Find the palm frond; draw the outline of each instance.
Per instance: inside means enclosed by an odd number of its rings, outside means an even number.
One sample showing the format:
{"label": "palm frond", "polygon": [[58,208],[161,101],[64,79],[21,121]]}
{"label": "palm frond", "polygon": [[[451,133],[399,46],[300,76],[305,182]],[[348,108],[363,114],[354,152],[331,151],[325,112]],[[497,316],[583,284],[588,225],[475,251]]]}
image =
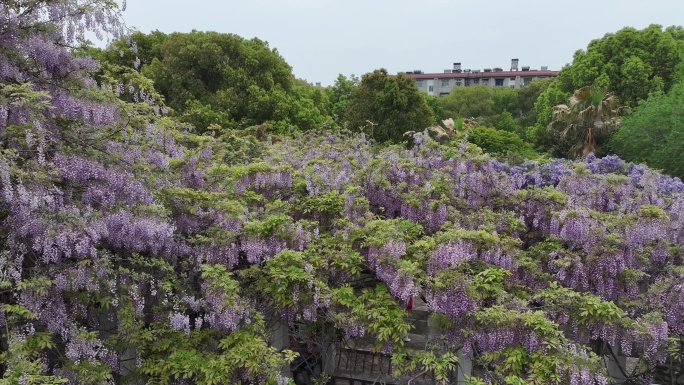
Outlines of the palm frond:
{"label": "palm frond", "polygon": [[619,99],[611,92],[607,92],[592,86],[587,86],[577,90],[568,98],[568,103],[555,106],[552,112],[552,121],[548,127],[556,132],[560,138],[576,138],[577,144],[571,151],[570,157],[583,156],[591,152],[598,153],[597,139],[611,134],[623,121],[618,118],[626,112],[628,108],[619,104]]}

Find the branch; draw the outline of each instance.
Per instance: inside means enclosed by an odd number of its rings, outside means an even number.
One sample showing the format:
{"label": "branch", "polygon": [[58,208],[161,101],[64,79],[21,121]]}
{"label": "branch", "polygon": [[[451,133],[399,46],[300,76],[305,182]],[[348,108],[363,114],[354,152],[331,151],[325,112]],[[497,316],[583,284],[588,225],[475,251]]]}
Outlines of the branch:
{"label": "branch", "polygon": [[413,381],[419,377],[427,373],[428,371],[429,370],[425,370],[419,373],[415,376],[409,380],[408,379],[407,385],[410,385],[412,381]]}
{"label": "branch", "polygon": [[617,358],[610,345],[606,343],[605,346],[610,353],[616,365],[622,374],[625,378],[630,378],[631,376],[627,374],[623,368],[619,363]]}

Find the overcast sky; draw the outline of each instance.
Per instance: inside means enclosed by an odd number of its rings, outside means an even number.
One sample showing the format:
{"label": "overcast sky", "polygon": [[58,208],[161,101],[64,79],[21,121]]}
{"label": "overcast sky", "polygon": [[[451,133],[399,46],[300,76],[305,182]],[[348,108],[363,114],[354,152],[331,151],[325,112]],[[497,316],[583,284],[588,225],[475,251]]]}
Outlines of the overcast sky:
{"label": "overcast sky", "polygon": [[486,1],[426,0],[186,0],[128,0],[124,18],[128,26],[146,33],[155,30],[166,32],[213,31],[236,34],[246,38],[258,37],[277,50],[292,67],[296,77],[330,86],[338,74],[362,74],[384,67],[391,73],[421,69],[425,72],[442,72],[461,61],[463,68],[478,69],[497,67],[508,69],[512,58],[520,58],[520,66],[542,67],[557,70],[570,61],[575,50],[586,48],[590,41],[627,26],[642,29],[653,23],[665,26],[684,24],[684,2],[680,0],[624,0],[522,1],[492,0]]}

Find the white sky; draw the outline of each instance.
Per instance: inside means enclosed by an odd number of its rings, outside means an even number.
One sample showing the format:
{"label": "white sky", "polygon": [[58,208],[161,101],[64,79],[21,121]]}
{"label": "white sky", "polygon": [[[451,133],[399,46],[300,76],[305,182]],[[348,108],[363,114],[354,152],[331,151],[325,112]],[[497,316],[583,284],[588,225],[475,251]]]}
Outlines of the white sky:
{"label": "white sky", "polygon": [[442,72],[461,61],[463,68],[478,69],[497,67],[510,68],[510,58],[520,58],[520,65],[538,69],[544,65],[555,71],[570,62],[575,51],[586,47],[591,40],[627,26],[643,29],[651,23],[666,26],[684,24],[684,0],[575,0],[571,1],[447,0],[213,0],[128,0],[124,19],[127,25],[146,33],[157,29],[166,33],[196,30],[233,33],[246,38],[258,37],[277,50],[292,67],[296,77],[330,86],[338,74],[363,74],[384,66],[390,73],[420,69],[426,72]]}

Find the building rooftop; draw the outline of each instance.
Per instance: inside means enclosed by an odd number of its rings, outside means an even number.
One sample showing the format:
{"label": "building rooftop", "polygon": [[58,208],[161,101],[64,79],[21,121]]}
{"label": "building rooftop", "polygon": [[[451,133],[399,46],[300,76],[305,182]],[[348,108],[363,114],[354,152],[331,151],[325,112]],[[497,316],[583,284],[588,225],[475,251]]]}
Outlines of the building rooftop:
{"label": "building rooftop", "polygon": [[528,70],[524,71],[521,70],[517,71],[507,71],[477,72],[462,72],[440,73],[405,73],[406,76],[413,79],[436,79],[434,78],[447,79],[455,78],[470,79],[488,78],[497,77],[515,77],[519,76],[524,77],[540,77],[544,76],[553,77],[557,76],[559,71],[543,70]]}

